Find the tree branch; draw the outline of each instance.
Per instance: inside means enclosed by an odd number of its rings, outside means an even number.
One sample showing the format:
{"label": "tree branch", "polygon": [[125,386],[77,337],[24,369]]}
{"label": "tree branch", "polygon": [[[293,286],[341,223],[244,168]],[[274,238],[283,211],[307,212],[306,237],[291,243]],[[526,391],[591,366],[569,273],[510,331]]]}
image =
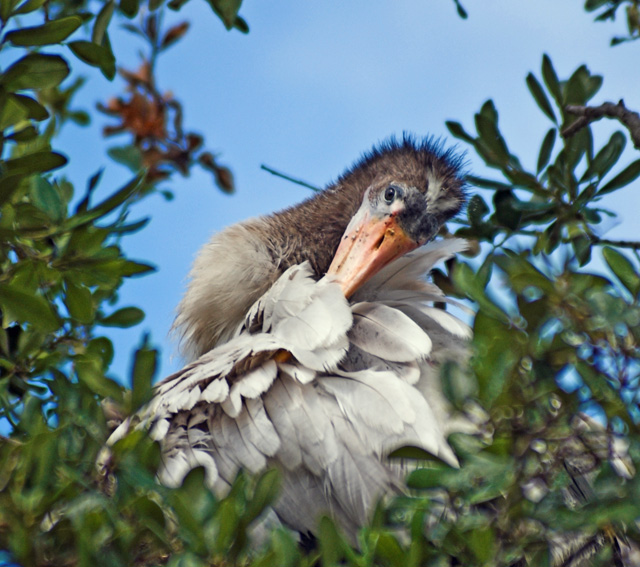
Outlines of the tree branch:
{"label": "tree branch", "polygon": [[597,236],[592,243],[602,245],[608,245],[623,248],[628,248],[636,250],[640,250],[640,242],[634,241],[613,240],[597,238]]}
{"label": "tree branch", "polygon": [[599,120],[604,117],[616,118],[626,127],[630,134],[636,149],[640,149],[640,114],[630,110],[625,107],[623,100],[621,100],[616,104],[608,102],[596,107],[573,105],[566,105],[565,110],[569,113],[580,117],[577,120],[562,131],[562,136],[567,139],[592,122]]}
{"label": "tree branch", "polygon": [[268,166],[262,164],[260,168],[276,176],[310,189],[316,192],[320,192],[321,189],[311,184],[299,179],[295,178],[283,173],[279,172]]}

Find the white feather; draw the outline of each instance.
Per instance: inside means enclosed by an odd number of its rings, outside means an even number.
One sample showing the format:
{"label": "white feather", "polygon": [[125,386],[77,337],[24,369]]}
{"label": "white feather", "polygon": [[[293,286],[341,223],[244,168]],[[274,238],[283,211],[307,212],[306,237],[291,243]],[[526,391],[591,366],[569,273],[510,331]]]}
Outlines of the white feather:
{"label": "white feather", "polygon": [[430,353],[432,344],[430,339],[419,326],[403,313],[387,306],[368,302],[361,302],[352,306],[354,317],[354,325],[349,334],[350,341],[363,350],[394,362],[406,362],[426,358]]}

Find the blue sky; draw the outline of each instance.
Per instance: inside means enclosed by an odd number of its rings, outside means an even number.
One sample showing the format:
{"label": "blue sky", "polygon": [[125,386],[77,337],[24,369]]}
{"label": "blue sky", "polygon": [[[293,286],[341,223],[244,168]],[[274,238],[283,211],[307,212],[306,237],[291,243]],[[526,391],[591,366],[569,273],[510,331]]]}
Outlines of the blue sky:
{"label": "blue sky", "polygon": [[[485,100],[492,97],[500,114],[500,126],[511,149],[533,170],[542,138],[550,126],[529,95],[524,80],[529,70],[538,74],[543,53],[549,54],[561,79],[568,77],[581,63],[605,77],[604,85],[594,102],[624,98],[629,108],[640,109],[636,43],[609,48],[610,37],[624,34],[624,22],[595,23],[578,0],[539,0],[526,2],[509,0],[463,0],[470,19],[461,21],[451,0],[365,0],[310,2],[245,0],[240,13],[252,28],[248,35],[226,30],[202,0],[191,0],[179,14],[169,14],[168,23],[188,19],[193,26],[184,39],[159,59],[158,76],[161,90],[170,90],[185,106],[185,128],[203,133],[207,145],[235,174],[237,193],[226,197],[214,187],[209,175],[196,170],[188,180],[176,176],[167,185],[177,197],[170,203],[155,195],[133,209],[136,217],[153,217],[147,229],[122,241],[128,256],[156,264],[157,274],[127,282],[120,292],[121,306],[136,305],[147,311],[145,322],[129,330],[107,332],[117,347],[112,375],[128,376],[130,356],[144,331],[149,331],[153,342],[162,348],[160,378],[181,366],[174,344],[167,336],[192,258],[213,232],[242,219],[274,211],[308,197],[308,191],[260,170],[261,163],[319,185],[325,185],[380,139],[405,131],[448,138],[444,120],[458,120],[472,130],[473,115]],[[105,193],[125,183],[131,175],[106,157],[106,148],[126,140],[103,140],[99,132],[108,119],[98,115],[89,128],[69,127],[58,144],[72,157],[65,171],[80,193],[90,175],[107,165],[101,188]],[[620,222],[608,231],[608,238],[635,238],[640,191],[632,188],[603,202],[621,215]],[[81,68],[90,80],[75,104],[88,109],[120,91],[121,83],[110,83],[87,67]],[[119,62],[129,69],[137,67],[136,52],[143,46],[127,33],[113,31],[111,37]],[[603,122],[595,125],[596,143],[604,143],[616,125]],[[469,169],[477,174],[488,174],[476,157],[468,153]],[[629,148],[621,163],[635,159]]]}

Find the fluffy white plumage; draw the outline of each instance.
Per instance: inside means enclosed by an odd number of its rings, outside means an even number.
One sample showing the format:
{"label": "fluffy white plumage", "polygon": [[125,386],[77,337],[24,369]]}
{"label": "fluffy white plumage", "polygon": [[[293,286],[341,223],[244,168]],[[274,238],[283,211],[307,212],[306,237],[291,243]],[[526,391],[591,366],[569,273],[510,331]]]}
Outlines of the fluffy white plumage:
{"label": "fluffy white plumage", "polygon": [[111,435],[110,444],[120,439],[132,426],[149,428],[151,436],[163,444],[163,463],[158,479],[166,485],[179,485],[192,467],[204,466],[208,484],[220,496],[225,493],[241,467],[254,473],[275,465],[283,471],[283,493],[274,509],[284,522],[301,531],[313,531],[319,513],[331,513],[353,537],[379,497],[400,488],[401,473],[385,459],[389,451],[404,445],[417,445],[455,466],[458,461],[446,441],[442,413],[447,404],[437,388],[437,363],[454,352],[443,345],[462,344],[470,335],[470,329],[456,317],[432,306],[434,301],[444,301],[442,292],[424,278],[434,264],[466,248],[464,241],[452,239],[429,244],[388,265],[359,290],[351,302],[346,300],[339,285],[327,277],[315,282],[306,263],[289,268],[249,311],[232,338],[157,385],[152,401],[132,420],[127,420]]}

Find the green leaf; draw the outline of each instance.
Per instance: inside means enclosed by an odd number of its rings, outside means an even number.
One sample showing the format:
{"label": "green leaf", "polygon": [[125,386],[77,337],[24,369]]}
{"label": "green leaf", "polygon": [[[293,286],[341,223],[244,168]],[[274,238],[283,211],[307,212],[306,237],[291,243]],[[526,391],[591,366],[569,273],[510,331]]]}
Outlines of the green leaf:
{"label": "green leaf", "polygon": [[6,90],[11,92],[26,89],[40,89],[58,86],[68,75],[70,71],[69,67],[65,60],[61,57],[56,55],[47,55],[36,53],[30,53],[17,61],[8,68],[0,80],[0,84],[4,86]]}
{"label": "green leaf", "polygon": [[121,189],[113,195],[87,211],[80,213],[69,219],[67,226],[68,229],[72,228],[76,228],[106,215],[119,206],[132,196],[139,187],[144,175],[140,174],[134,178]]}
{"label": "green leaf", "polygon": [[564,108],[561,86],[553,65],[548,55],[544,54],[542,62],[542,73],[543,79],[547,88],[552,95],[558,106],[562,109]]}
{"label": "green leaf", "polygon": [[172,10],[177,11],[181,9],[189,0],[170,0],[167,5]]}
{"label": "green leaf", "polygon": [[632,263],[621,253],[613,248],[609,247],[604,247],[602,251],[604,259],[611,270],[632,295],[635,297],[640,290],[640,277],[634,268]]}
{"label": "green leaf", "polygon": [[235,23],[238,12],[242,2],[242,0],[207,0],[215,12],[220,18],[228,30],[232,29]]}
{"label": "green leaf", "polygon": [[126,328],[136,325],[144,319],[145,315],[144,311],[136,307],[125,307],[116,311],[110,315],[99,321],[99,324],[103,326]]}
{"label": "green leaf", "polygon": [[76,16],[70,16],[50,21],[40,26],[28,27],[17,29],[6,34],[6,39],[11,42],[14,46],[40,46],[60,43],[68,37],[81,26],[82,20]]}
{"label": "green leaf", "polygon": [[103,74],[108,80],[112,80],[115,76],[116,71],[115,58],[110,47],[87,41],[76,41],[66,44],[80,60],[89,65],[99,68]]}
{"label": "green leaf", "polygon": [[91,292],[86,286],[78,285],[66,279],[66,289],[64,302],[71,317],[83,324],[88,324],[92,322],[95,314],[93,300]]}
{"label": "green leaf", "polygon": [[18,4],[19,0],[0,0],[0,20],[6,23],[12,14],[14,7]]}
{"label": "green leaf", "polygon": [[3,315],[3,327],[8,327],[11,322],[15,321],[22,324],[26,323],[30,324],[35,328],[45,333],[51,333],[57,330],[60,326],[60,322],[56,313],[50,304],[41,295],[29,293],[25,291],[17,289],[5,284],[0,284],[0,305],[2,305]]}
{"label": "green leaf", "polygon": [[132,386],[131,413],[135,412],[143,406],[152,397],[152,382],[157,369],[158,351],[147,346],[145,341],[144,345],[136,351],[134,359],[132,374]]}
{"label": "green leaf", "polygon": [[441,487],[445,484],[447,479],[457,472],[450,467],[436,466],[437,467],[425,468],[420,468],[412,471],[407,479],[407,484],[410,488],[421,489],[428,489]]}
{"label": "green leaf", "polygon": [[18,130],[14,130],[12,134],[5,136],[5,140],[10,140],[18,142],[28,142],[34,140],[38,135],[38,131],[34,126],[28,125],[23,128]]}
{"label": "green leaf", "polygon": [[245,514],[245,518],[247,522],[251,522],[261,514],[269,506],[273,503],[279,493],[280,483],[280,477],[279,472],[275,469],[271,469],[262,474],[258,481],[252,498]]}
{"label": "green leaf", "polygon": [[114,224],[109,227],[111,233],[118,234],[131,234],[137,232],[146,226],[150,221],[150,217],[147,217],[138,221],[127,224]]}
{"label": "green leaf", "polygon": [[522,218],[522,214],[518,207],[519,201],[516,196],[512,191],[501,191],[494,193],[493,201],[495,210],[495,220],[501,225],[515,232],[519,228]]}
{"label": "green leaf", "polygon": [[0,176],[0,205],[2,205],[10,200],[16,190],[21,186],[21,182],[25,179],[25,175],[22,173],[18,173],[13,175],[4,175]]}
{"label": "green leaf", "polygon": [[596,75],[592,76],[586,66],[582,65],[575,71],[563,87],[563,99],[565,105],[573,104],[582,105],[586,104],[597,92],[600,88],[602,84],[602,77]]}
{"label": "green leaf", "polygon": [[620,173],[598,190],[597,194],[601,195],[612,192],[629,184],[640,176],[640,158],[630,164]]}
{"label": "green leaf", "polygon": [[409,557],[409,551],[405,551],[396,538],[390,533],[386,532],[382,532],[378,535],[375,549],[376,557],[382,559],[384,565],[389,565],[399,567],[403,567],[407,565]]}
{"label": "green leaf", "polygon": [[481,156],[491,162],[501,166],[506,165],[509,160],[509,152],[502,136],[499,131],[497,124],[498,118],[496,109],[492,101],[488,100],[483,105],[480,112],[475,115],[475,122],[479,137],[484,146],[491,152],[490,156]]}
{"label": "green leaf", "polygon": [[546,134],[542,143],[538,159],[537,168],[537,172],[538,174],[548,165],[555,143],[557,135],[557,131],[556,128],[551,128]]}
{"label": "green leaf", "polygon": [[107,368],[112,362],[114,355],[114,350],[112,342],[107,337],[98,337],[89,341],[86,350],[86,352],[99,358],[103,368]]}
{"label": "green leaf", "polygon": [[38,208],[47,214],[53,221],[60,222],[66,217],[66,206],[57,190],[48,180],[41,176],[35,176],[32,180],[30,194],[32,203]]}
{"label": "green leaf", "polygon": [[488,526],[484,528],[475,529],[466,535],[469,547],[481,564],[485,564],[496,557],[496,541],[495,534],[492,528]]}
{"label": "green leaf", "polygon": [[60,154],[48,151],[41,151],[6,161],[4,165],[8,174],[22,173],[25,174],[42,173],[62,167],[67,163],[67,158]]}
{"label": "green leaf", "polygon": [[592,243],[590,238],[584,234],[581,234],[571,239],[571,244],[578,262],[581,267],[588,263],[591,258],[591,245]]}
{"label": "green leaf", "polygon": [[112,147],[107,150],[108,155],[115,161],[128,167],[133,173],[137,173],[142,169],[143,165],[142,155],[139,149],[133,145],[128,145],[124,146],[120,146]]}
{"label": "green leaf", "polygon": [[548,118],[555,123],[557,122],[553,109],[542,87],[536,78],[532,73],[529,73],[526,78],[526,83],[534,99],[539,107]]}
{"label": "green leaf", "polygon": [[484,178],[472,175],[467,175],[466,178],[467,182],[477,187],[489,189],[494,190],[512,190],[514,186],[507,184],[498,181]]}
{"label": "green leaf", "polygon": [[43,121],[49,117],[49,113],[46,108],[34,99],[28,96],[20,94],[10,94],[9,97],[15,99],[27,109],[29,118],[38,121]]}
{"label": "green leaf", "polygon": [[48,0],[27,0],[24,2],[13,11],[13,15],[17,15],[29,13],[39,9]]}
{"label": "green leaf", "polygon": [[389,459],[415,460],[425,462],[433,463],[438,467],[442,466],[448,468],[452,468],[449,464],[436,455],[433,454],[420,447],[408,445],[408,446],[401,447],[391,452],[388,456]]}
{"label": "green leaf", "polygon": [[446,121],[445,124],[452,135],[457,138],[465,141],[469,143],[475,143],[475,138],[474,138],[466,132],[460,123],[453,121]]}
{"label": "green leaf", "polygon": [[119,6],[120,10],[126,17],[131,18],[135,17],[139,10],[140,6],[140,0],[120,0]]}
{"label": "green leaf", "polygon": [[228,548],[229,544],[237,533],[237,528],[239,519],[235,504],[229,497],[221,503],[216,516],[219,520],[219,528],[216,539],[216,548],[219,550],[225,550]]}
{"label": "green leaf", "polygon": [[585,11],[590,12],[594,11],[601,7],[602,6],[609,4],[610,0],[586,0],[584,7]]}
{"label": "green leaf", "polygon": [[114,13],[115,5],[115,0],[110,0],[104,4],[104,5],[96,17],[96,18],[92,32],[92,42],[98,45],[102,46],[106,30]]}
{"label": "green leaf", "polygon": [[608,142],[601,149],[596,155],[580,180],[585,181],[597,175],[601,180],[606,174],[617,162],[621,155],[626,145],[626,136],[620,131],[616,131],[612,135]]}
{"label": "green leaf", "polygon": [[5,99],[0,110],[0,130],[4,130],[27,119],[28,117],[28,111],[13,94],[3,98]]}
{"label": "green leaf", "polygon": [[238,16],[237,16],[234,23],[234,28],[240,31],[241,33],[248,34],[250,30],[248,24],[242,17]]}
{"label": "green leaf", "polygon": [[318,524],[319,530],[319,543],[322,565],[327,567],[332,566],[339,565],[344,556],[345,543],[332,520],[326,516],[322,516]]}
{"label": "green leaf", "polygon": [[455,6],[456,4],[456,9],[458,14],[461,19],[467,19],[468,15],[466,11],[462,5],[461,4],[459,0],[454,0]]}
{"label": "green leaf", "polygon": [[477,225],[481,223],[483,218],[486,216],[490,209],[481,196],[476,194],[470,200],[467,207],[467,213],[469,221],[472,226]]}
{"label": "green leaf", "polygon": [[486,311],[491,316],[499,320],[504,321],[508,320],[505,313],[496,305],[491,300],[486,294],[482,283],[476,277],[475,273],[470,266],[462,262],[457,262],[453,274],[453,279],[457,287],[471,299],[479,304],[482,310]]}
{"label": "green leaf", "polygon": [[101,362],[97,357],[86,354],[81,354],[73,357],[75,371],[78,378],[85,385],[93,392],[103,398],[110,398],[117,401],[122,399],[122,388],[112,380],[104,376]]}

